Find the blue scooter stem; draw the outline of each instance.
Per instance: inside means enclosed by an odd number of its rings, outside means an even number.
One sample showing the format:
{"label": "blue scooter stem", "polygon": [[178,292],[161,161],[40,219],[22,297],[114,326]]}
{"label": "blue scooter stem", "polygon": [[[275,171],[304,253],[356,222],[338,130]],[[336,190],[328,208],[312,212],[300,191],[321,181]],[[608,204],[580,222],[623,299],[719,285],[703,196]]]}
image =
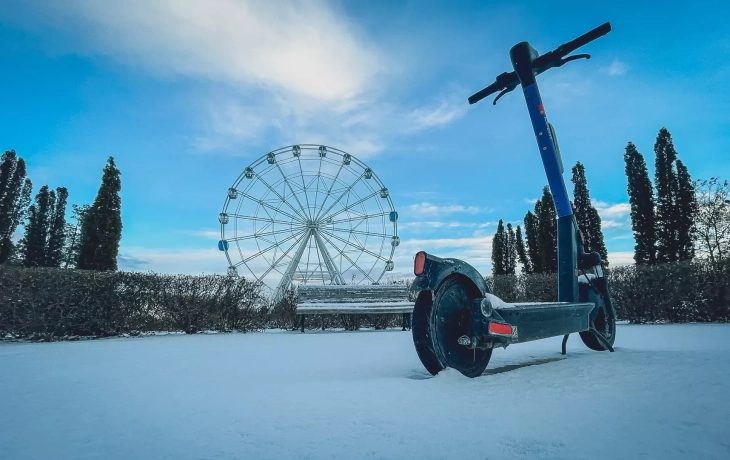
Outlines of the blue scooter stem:
{"label": "blue scooter stem", "polygon": [[558,252],[558,301],[563,302],[577,302],[579,298],[578,283],[576,275],[578,247],[577,230],[566,186],[563,177],[561,163],[557,154],[556,141],[553,137],[549,125],[536,80],[533,62],[539,54],[526,42],[521,42],[513,47],[510,51],[511,60],[516,74],[521,84],[534,132],[558,218],[557,226]]}

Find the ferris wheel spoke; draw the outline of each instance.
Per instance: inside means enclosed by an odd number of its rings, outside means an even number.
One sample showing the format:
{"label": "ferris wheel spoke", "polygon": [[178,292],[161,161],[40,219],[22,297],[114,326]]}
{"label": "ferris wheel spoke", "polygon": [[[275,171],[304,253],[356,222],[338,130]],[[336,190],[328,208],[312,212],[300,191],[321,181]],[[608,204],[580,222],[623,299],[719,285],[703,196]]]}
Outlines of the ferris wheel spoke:
{"label": "ferris wheel spoke", "polygon": [[386,238],[389,236],[387,235],[382,233],[378,233],[366,231],[352,229],[336,228],[330,228],[329,230],[333,231],[337,231],[350,234],[357,234],[370,236],[374,236]]}
{"label": "ferris wheel spoke", "polygon": [[304,180],[304,174],[301,162],[301,158],[297,156],[297,159],[300,171],[300,176],[301,180],[306,203],[306,205],[307,203],[306,214],[309,220],[312,216],[307,191],[307,187]]}
{"label": "ferris wheel spoke", "polygon": [[298,234],[292,235],[284,239],[277,243],[275,243],[271,245],[266,248],[261,250],[257,253],[252,255],[245,259],[244,258],[244,262],[247,262],[251,260],[272,249],[273,249],[287,241],[292,239],[302,234],[307,232],[303,231]]}
{"label": "ferris wheel spoke", "polygon": [[[355,268],[363,274],[367,278],[372,282],[375,282],[362,268],[345,253],[344,249],[338,251],[338,253],[348,260],[352,265]],[[330,243],[333,247],[337,247],[332,241],[323,234],[320,233],[323,239]]]}
{"label": "ferris wheel spoke", "polygon": [[[292,232],[294,229],[289,228],[283,229],[266,232],[259,232],[252,234],[240,237],[235,237],[227,240],[230,242],[235,241],[241,241],[254,238],[260,238],[268,236],[271,236],[283,233]],[[303,228],[305,227],[300,227]]]}
{"label": "ferris wheel spoke", "polygon": [[230,217],[238,218],[246,220],[265,222],[290,226],[299,227],[306,225],[304,223],[300,224],[298,223],[294,224],[290,221],[283,221],[270,218],[264,218],[256,216],[252,216],[237,214],[229,214]]}
{"label": "ferris wheel spoke", "polygon": [[263,200],[255,198],[247,193],[241,192],[241,195],[253,201],[258,203],[262,206],[269,208],[286,216],[290,218],[294,221],[301,222],[301,219],[293,216],[270,204]]}
{"label": "ferris wheel spoke", "polygon": [[[349,186],[345,189],[335,202],[331,204],[329,208],[325,211],[318,214],[320,216],[325,215],[323,216],[327,216],[328,212],[347,195],[362,178],[363,176],[361,175]],[[320,217],[315,221],[320,221],[325,217]]]}
{"label": "ferris wheel spoke", "polygon": [[[296,193],[296,192],[290,183],[286,175],[285,175],[278,162],[275,163],[275,164],[277,168],[285,182],[286,185],[288,186],[292,193],[296,201],[300,208],[304,213],[306,215],[307,213],[301,203]],[[307,221],[306,217],[304,220]],[[305,193],[306,195],[306,190]]]}
{"label": "ferris wheel spoke", "polygon": [[[332,190],[337,182],[337,181],[342,170],[345,165],[343,160],[340,164],[340,166],[328,190],[317,214],[314,220],[316,221],[318,220],[324,206],[331,194]],[[325,212],[329,212],[329,209],[326,211]],[[321,168],[321,162],[320,165]]]}
{"label": "ferris wheel spoke", "polygon": [[334,220],[326,224],[335,224],[349,222],[358,221],[365,221],[369,219],[377,217],[381,217],[390,214],[387,212],[381,212],[383,213],[372,214],[368,214],[360,216],[353,217],[345,219]]}
{"label": "ferris wheel spoke", "polygon": [[309,235],[311,233],[307,231],[308,232],[303,232],[300,236],[286,251],[282,252],[281,256],[268,268],[260,278],[262,279],[266,277],[274,268],[278,266],[282,259],[287,256],[294,247],[301,242],[304,237]]}
{"label": "ferris wheel spoke", "polygon": [[287,200],[280,194],[267,182],[259,175],[257,175],[257,178],[272,192],[284,203],[295,213],[299,215],[299,216],[302,221],[307,221],[307,216],[303,215],[294,207],[289,203],[289,200]]}
{"label": "ferris wheel spoke", "polygon": [[375,253],[361,246],[358,246],[350,241],[342,238],[324,229],[320,229],[320,231],[329,235],[348,245],[349,245],[378,259],[383,261],[387,261],[387,259],[378,254]]}
{"label": "ferris wheel spoke", "polygon": [[333,217],[347,211],[360,204],[375,196],[380,192],[377,191],[365,197],[361,198],[361,199],[334,213],[329,215],[326,214],[322,219],[332,218]]}

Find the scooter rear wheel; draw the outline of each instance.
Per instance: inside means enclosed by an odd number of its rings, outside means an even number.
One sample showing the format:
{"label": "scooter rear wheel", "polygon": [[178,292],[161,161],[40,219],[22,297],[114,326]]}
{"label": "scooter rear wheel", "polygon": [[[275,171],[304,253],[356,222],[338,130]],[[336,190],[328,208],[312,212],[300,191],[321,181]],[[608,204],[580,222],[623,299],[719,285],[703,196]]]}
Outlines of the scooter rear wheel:
{"label": "scooter rear wheel", "polygon": [[430,317],[432,310],[432,291],[420,291],[416,300],[413,311],[411,328],[413,341],[418,357],[428,372],[432,375],[436,375],[444,368],[437,358],[433,348],[433,342],[430,330]]}
{"label": "scooter rear wheel", "polygon": [[488,364],[492,354],[492,349],[472,349],[458,343],[458,339],[463,336],[473,337],[471,301],[481,296],[481,292],[473,282],[464,276],[452,276],[444,281],[435,293],[430,319],[430,332],[433,342],[433,349],[438,360],[443,367],[454,368],[467,377],[477,377],[482,375]]}

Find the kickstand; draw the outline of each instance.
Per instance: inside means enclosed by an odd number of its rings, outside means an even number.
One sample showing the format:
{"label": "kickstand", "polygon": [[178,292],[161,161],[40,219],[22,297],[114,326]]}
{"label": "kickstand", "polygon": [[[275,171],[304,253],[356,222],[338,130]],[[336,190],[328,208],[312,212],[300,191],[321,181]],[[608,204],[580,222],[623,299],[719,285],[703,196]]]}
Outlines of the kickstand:
{"label": "kickstand", "polygon": [[562,347],[561,354],[564,355],[566,354],[566,347],[569,335],[570,334],[565,334],[562,341]]}
{"label": "kickstand", "polygon": [[602,345],[611,352],[614,352],[614,349],[603,334],[593,327],[589,328],[589,330],[593,333],[596,338],[601,344]]}

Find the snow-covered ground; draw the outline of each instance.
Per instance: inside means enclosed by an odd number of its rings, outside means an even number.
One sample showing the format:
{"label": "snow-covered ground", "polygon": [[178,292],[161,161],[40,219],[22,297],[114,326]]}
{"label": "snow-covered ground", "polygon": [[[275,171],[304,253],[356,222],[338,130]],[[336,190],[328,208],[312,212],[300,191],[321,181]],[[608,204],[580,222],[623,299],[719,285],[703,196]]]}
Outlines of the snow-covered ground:
{"label": "snow-covered ground", "polygon": [[577,336],[571,336],[568,356],[559,355],[560,337],[496,350],[485,376],[470,380],[451,370],[432,378],[419,363],[408,332],[388,331],[229,334],[127,338],[47,344],[0,343],[0,458],[5,459],[382,459],[730,459],[730,325],[619,325],[616,353],[594,353],[584,347]]}

